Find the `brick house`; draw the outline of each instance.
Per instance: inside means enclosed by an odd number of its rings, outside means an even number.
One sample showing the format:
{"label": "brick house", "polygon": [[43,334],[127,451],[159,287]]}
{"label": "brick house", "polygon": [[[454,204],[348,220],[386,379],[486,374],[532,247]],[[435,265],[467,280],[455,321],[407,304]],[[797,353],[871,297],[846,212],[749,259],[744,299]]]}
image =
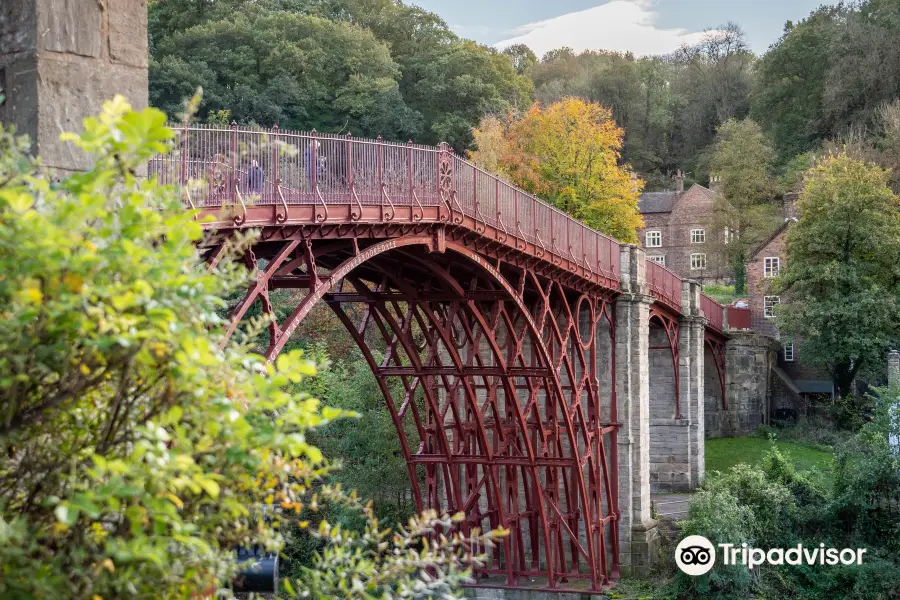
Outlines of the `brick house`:
{"label": "brick house", "polygon": [[716,192],[697,183],[685,191],[683,178],[680,173],[675,178],[675,191],[647,192],[640,195],[639,210],[644,219],[644,228],[639,231],[639,242],[646,251],[648,258],[668,268],[680,277],[697,280],[703,283],[710,283],[731,277],[729,269],[719,258],[714,246],[725,241],[723,231],[713,232],[710,227],[711,218],[714,212],[714,203],[717,196]]}
{"label": "brick house", "polygon": [[[746,270],[747,296],[751,313],[751,330],[779,339],[779,335],[776,324],[775,307],[780,303],[780,299],[773,287],[774,278],[778,276],[787,259],[785,242],[787,231],[797,220],[794,209],[797,193],[790,193],[783,196],[785,218],[782,224],[752,252],[748,260]],[[803,410],[804,396],[812,394],[834,394],[833,385],[826,373],[803,363],[795,344],[784,344],[778,355],[777,364],[773,365],[772,408],[785,408]]]}

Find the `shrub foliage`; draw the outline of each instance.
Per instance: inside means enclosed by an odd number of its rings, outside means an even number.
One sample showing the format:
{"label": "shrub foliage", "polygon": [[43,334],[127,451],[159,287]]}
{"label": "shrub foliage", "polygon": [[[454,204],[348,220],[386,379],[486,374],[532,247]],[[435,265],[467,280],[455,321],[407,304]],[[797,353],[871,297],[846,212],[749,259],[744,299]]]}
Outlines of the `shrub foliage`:
{"label": "shrub foliage", "polygon": [[[173,190],[135,175],[152,154],[168,151],[173,134],[158,110],[132,111],[121,97],[106,104],[100,117],[86,120],[83,135],[69,138],[97,159],[92,169],[54,184],[24,155],[25,143],[0,131],[0,499],[0,598],[195,598],[228,583],[237,570],[236,547],[257,547],[279,552],[287,536],[319,536],[324,544],[311,565],[283,587],[303,597],[421,597],[447,595],[466,575],[462,549],[470,542],[434,535],[451,527],[451,520],[428,514],[395,533],[381,530],[366,505],[319,482],[328,467],[320,451],[306,439],[309,431],[343,415],[303,392],[304,379],[317,373],[315,365],[293,350],[270,365],[239,343],[226,344],[217,310],[242,278],[224,262],[211,274],[199,260],[195,247],[203,232],[194,215],[184,212]],[[306,521],[326,498],[358,511],[365,526],[356,532],[322,522],[316,532],[306,533]]]}

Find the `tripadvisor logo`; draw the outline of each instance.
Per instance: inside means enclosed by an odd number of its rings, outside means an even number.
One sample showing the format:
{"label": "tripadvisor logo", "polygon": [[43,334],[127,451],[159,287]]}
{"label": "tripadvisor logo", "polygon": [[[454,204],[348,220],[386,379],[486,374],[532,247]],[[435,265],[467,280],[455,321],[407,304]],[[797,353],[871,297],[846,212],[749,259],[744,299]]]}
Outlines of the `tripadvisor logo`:
{"label": "tripadvisor logo", "polygon": [[702,575],[710,571],[715,562],[715,549],[712,543],[706,537],[695,535],[684,538],[677,546],[675,552],[675,558],[677,566],[685,573],[692,576],[697,576]]}
{"label": "tripadvisor logo", "polygon": [[[806,547],[801,544],[787,549],[777,548],[766,550],[750,547],[744,542],[739,548],[734,544],[718,544],[721,553],[722,565],[735,565],[742,564],[751,570],[763,564],[778,565],[813,565],[832,566],[840,564],[847,565],[861,565],[867,549],[857,548],[846,548],[842,549],[826,548],[824,543],[820,543],[818,547]],[[715,547],[708,539],[702,536],[693,535],[685,538],[677,545],[675,552],[675,560],[678,567],[685,573],[692,576],[703,575],[711,570],[716,561]]]}

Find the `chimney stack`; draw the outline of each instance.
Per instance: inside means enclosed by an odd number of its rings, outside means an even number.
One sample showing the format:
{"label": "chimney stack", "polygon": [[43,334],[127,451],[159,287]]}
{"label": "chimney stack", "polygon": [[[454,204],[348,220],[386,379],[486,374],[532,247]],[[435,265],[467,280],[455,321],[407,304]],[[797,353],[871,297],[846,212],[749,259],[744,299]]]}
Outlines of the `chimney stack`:
{"label": "chimney stack", "polygon": [[709,185],[709,189],[713,192],[721,194],[722,192],[722,186],[720,176],[716,175],[710,175]]}
{"label": "chimney stack", "polygon": [[798,193],[793,191],[784,194],[783,199],[784,220],[796,220],[797,216],[795,207],[798,196]]}
{"label": "chimney stack", "polygon": [[684,191],[684,179],[681,171],[678,170],[675,177],[675,192],[680,193]]}

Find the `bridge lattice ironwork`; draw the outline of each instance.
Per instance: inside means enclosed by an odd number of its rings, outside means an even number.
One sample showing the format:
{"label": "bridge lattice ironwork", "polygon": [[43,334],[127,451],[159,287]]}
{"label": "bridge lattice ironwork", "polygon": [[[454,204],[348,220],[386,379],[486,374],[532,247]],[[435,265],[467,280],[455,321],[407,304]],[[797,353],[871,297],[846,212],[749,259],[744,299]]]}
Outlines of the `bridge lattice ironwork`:
{"label": "bridge lattice ironwork", "polygon": [[[212,267],[227,254],[233,236],[243,228],[257,228],[260,236],[242,258],[256,276],[233,311],[229,334],[257,301],[270,318],[265,355],[274,360],[303,319],[320,306],[328,306],[347,329],[374,374],[396,428],[410,476],[416,508],[465,513],[460,529],[505,527],[511,532],[490,555],[489,563],[475,573],[479,585],[509,587],[524,585],[546,589],[601,590],[619,577],[617,415],[616,402],[615,301],[621,289],[621,244],[454,154],[447,145],[433,147],[308,132],[199,125],[181,127],[175,150],[150,162],[149,173],[165,183],[181,186],[185,204],[213,217],[201,249]],[[676,373],[678,367],[677,316],[682,304],[682,279],[648,260],[647,279],[656,304],[652,314],[665,316]],[[714,337],[723,331],[722,307],[705,295],[701,305]],[[292,313],[278,320],[270,294],[287,289],[295,293]]]}

